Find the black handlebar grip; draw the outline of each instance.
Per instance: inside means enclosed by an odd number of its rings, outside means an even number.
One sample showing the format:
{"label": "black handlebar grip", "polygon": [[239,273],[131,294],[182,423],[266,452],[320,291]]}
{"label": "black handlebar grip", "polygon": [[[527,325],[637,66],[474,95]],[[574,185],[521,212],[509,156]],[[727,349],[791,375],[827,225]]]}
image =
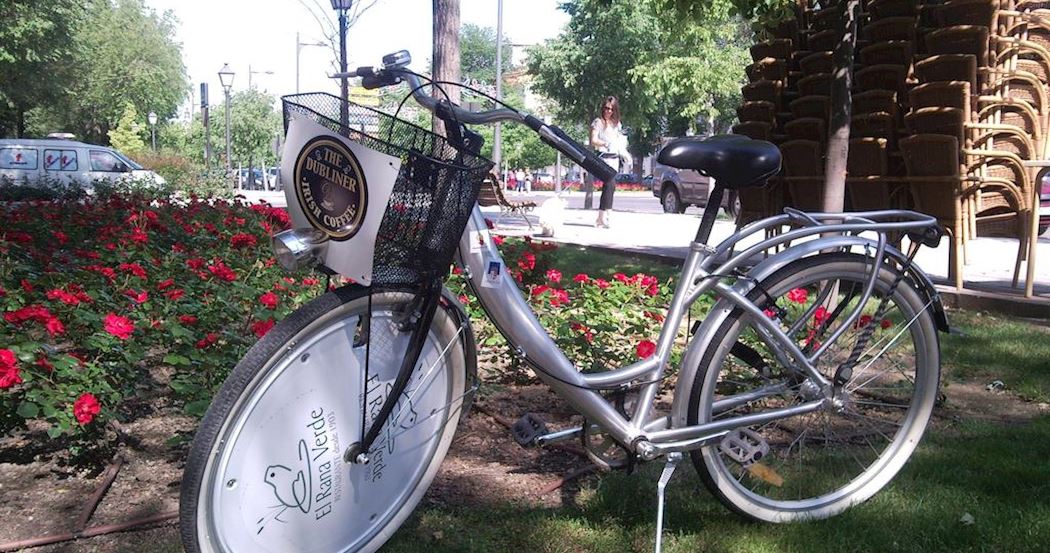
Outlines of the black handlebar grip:
{"label": "black handlebar grip", "polygon": [[393,74],[386,72],[375,72],[374,74],[368,75],[362,77],[362,87],[368,90],[380,88],[397,84],[401,82],[399,77]]}
{"label": "black handlebar grip", "polygon": [[[543,141],[570,157],[576,163],[603,183],[613,183],[617,173],[617,169],[609,165],[593,152],[570,137],[561,129],[553,124],[546,127],[576,151],[571,151],[548,139],[541,134]],[[524,123],[535,131],[539,131],[544,125],[542,120],[530,115],[525,117]],[[578,159],[578,155],[582,153],[584,159]]]}

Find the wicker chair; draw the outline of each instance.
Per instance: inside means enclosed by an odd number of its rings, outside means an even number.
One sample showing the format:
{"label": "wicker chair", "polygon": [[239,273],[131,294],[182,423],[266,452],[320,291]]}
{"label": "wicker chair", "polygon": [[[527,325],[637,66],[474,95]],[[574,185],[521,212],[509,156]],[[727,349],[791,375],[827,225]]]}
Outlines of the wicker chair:
{"label": "wicker chair", "polygon": [[806,43],[807,49],[812,52],[827,51],[833,51],[839,41],[839,34],[835,29],[830,29],[817,32],[809,36]]}
{"label": "wicker chair", "polygon": [[786,60],[773,58],[764,58],[746,66],[745,71],[750,82],[755,82],[763,80],[785,82],[788,77],[788,70]]}
{"label": "wicker chair", "polygon": [[825,73],[831,73],[834,68],[832,55],[832,51],[818,51],[810,53],[799,61],[799,66],[803,76],[807,76]]}
{"label": "wicker chair", "polygon": [[767,58],[772,58],[784,60],[790,59],[794,47],[791,39],[774,39],[755,44],[751,46],[750,51],[753,61],[758,61]]}
{"label": "wicker chair", "polygon": [[802,118],[811,117],[828,121],[830,112],[830,97],[823,95],[810,95],[803,96],[791,102],[789,108],[793,118]]}
{"label": "wicker chair", "polygon": [[895,116],[889,113],[883,112],[868,113],[855,115],[851,118],[851,137],[866,138],[881,138],[886,140],[888,149],[892,151],[896,148],[897,136],[897,128]]}
{"label": "wicker chair", "polygon": [[753,139],[762,140],[770,140],[772,132],[772,124],[766,122],[752,121],[738,123],[732,127],[732,134],[736,134],[746,136]]}
{"label": "wicker chair", "polygon": [[773,103],[777,112],[781,112],[783,84],[781,81],[761,80],[746,84],[741,90],[742,96],[745,101],[765,101]]}
{"label": "wicker chair", "polygon": [[788,203],[793,207],[806,211],[822,211],[823,207],[825,189],[824,174],[824,158],[823,145],[819,142],[811,140],[790,140],[780,145],[783,163],[783,181],[787,189],[790,199]]}
{"label": "wicker chair", "polygon": [[867,11],[870,13],[872,20],[876,20],[894,17],[910,17],[914,18],[918,12],[919,0],[873,0],[867,4]]}
{"label": "wicker chair", "polygon": [[901,179],[890,176],[887,140],[880,138],[856,138],[850,140],[849,153],[847,161],[847,171],[846,188],[849,196],[851,209],[855,211],[864,211],[908,207],[907,195],[900,192],[905,188]]}
{"label": "wicker chair", "polygon": [[866,66],[886,64],[910,67],[913,61],[914,47],[912,43],[904,41],[886,41],[869,45],[861,49],[859,53],[861,63]]}
{"label": "wicker chair", "polygon": [[783,130],[786,135],[788,140],[805,140],[814,141],[822,144],[827,140],[826,120],[813,117],[791,119],[784,125]]}
{"label": "wicker chair", "polygon": [[888,41],[905,41],[911,43],[915,43],[916,39],[916,17],[912,16],[904,16],[900,17],[888,17],[870,22],[864,26],[863,32],[868,41],[873,44]]}
{"label": "wicker chair", "polygon": [[899,65],[882,64],[865,67],[855,72],[855,87],[857,91],[882,90],[889,90],[897,93],[900,100],[907,92],[906,82],[909,70],[907,66]]}
{"label": "wicker chair", "polygon": [[832,79],[831,73],[819,73],[806,76],[800,79],[797,84],[797,89],[800,96],[821,95],[826,96],[830,94]]}
{"label": "wicker chair", "polygon": [[772,102],[766,101],[750,101],[744,103],[739,107],[736,110],[739,121],[743,122],[754,121],[765,122],[770,124],[774,123],[776,115],[776,107]]}
{"label": "wicker chair", "polygon": [[1015,265],[1014,282],[1016,287],[1020,271],[1020,266],[1027,250],[1024,210],[1021,205],[1017,187],[1007,180],[968,176],[964,170],[959,156],[960,146],[958,139],[952,136],[933,134],[917,134],[901,140],[900,146],[907,173],[906,179],[917,210],[937,218],[951,238],[949,254],[949,278],[954,281],[957,288],[963,288],[963,260],[967,230],[967,198],[983,190],[995,189],[1003,198],[1012,198],[1014,202],[1014,212],[995,214],[996,219],[1005,222],[1013,222],[1019,239],[1019,249]]}

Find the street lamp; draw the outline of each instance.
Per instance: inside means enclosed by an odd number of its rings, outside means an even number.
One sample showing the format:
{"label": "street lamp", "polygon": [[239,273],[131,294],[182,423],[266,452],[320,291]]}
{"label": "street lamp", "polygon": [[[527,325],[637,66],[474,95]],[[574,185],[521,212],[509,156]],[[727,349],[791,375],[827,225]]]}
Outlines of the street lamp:
{"label": "street lamp", "polygon": [[300,53],[302,48],[308,46],[313,46],[324,47],[328,45],[322,42],[310,42],[304,43],[300,41],[300,35],[297,31],[296,38],[296,86],[295,90],[298,95],[300,91],[299,81],[300,71]]}
{"label": "street lamp", "polygon": [[227,63],[223,67],[218,73],[221,84],[224,90],[225,98],[225,127],[226,149],[226,171],[228,175],[231,170],[231,150],[230,127],[230,93],[235,75]]}
{"label": "street lamp", "polygon": [[151,111],[148,115],[148,121],[151,127],[152,148],[155,153],[156,151],[156,138],[155,127],[158,120],[158,116],[155,112]]}
{"label": "street lamp", "polygon": [[273,75],[275,73],[271,70],[267,70],[259,71],[252,70],[251,64],[249,65],[248,88],[251,89],[252,87],[252,75],[257,74]]}
{"label": "street lamp", "polygon": [[[332,8],[339,13],[340,55],[340,73],[345,75],[347,71],[347,53],[346,44],[347,22],[347,12],[352,6],[353,0],[331,0]],[[340,122],[344,129],[348,126],[348,78],[344,75],[341,79],[341,95],[342,99],[340,113]]]}

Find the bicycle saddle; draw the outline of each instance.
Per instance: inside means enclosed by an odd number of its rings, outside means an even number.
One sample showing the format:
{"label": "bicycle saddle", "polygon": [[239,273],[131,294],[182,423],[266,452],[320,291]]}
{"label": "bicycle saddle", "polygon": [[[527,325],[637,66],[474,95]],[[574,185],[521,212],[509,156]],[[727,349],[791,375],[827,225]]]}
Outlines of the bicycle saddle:
{"label": "bicycle saddle", "polygon": [[676,138],[667,143],[658,154],[657,161],[662,164],[680,169],[690,169],[711,177],[729,189],[737,189],[752,186],[763,186],[768,178],[780,171],[781,157],[779,149],[770,142],[752,139],[738,135],[721,135],[704,139],[693,137]]}

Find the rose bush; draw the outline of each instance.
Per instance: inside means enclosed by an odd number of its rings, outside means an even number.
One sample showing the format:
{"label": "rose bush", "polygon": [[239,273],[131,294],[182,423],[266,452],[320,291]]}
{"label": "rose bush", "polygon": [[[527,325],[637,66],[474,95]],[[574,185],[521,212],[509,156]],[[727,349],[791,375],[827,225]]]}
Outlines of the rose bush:
{"label": "rose bush", "polygon": [[143,195],[109,194],[103,192],[91,198],[0,204],[0,315],[0,432],[40,421],[50,436],[96,437],[107,421],[122,414],[128,402],[148,386],[170,386],[180,404],[191,414],[203,413],[214,390],[250,345],[290,311],[323,290],[318,278],[296,278],[279,271],[268,247],[270,234],[289,225],[287,213],[264,205],[248,205],[240,201],[204,200],[194,197],[178,202]]}

